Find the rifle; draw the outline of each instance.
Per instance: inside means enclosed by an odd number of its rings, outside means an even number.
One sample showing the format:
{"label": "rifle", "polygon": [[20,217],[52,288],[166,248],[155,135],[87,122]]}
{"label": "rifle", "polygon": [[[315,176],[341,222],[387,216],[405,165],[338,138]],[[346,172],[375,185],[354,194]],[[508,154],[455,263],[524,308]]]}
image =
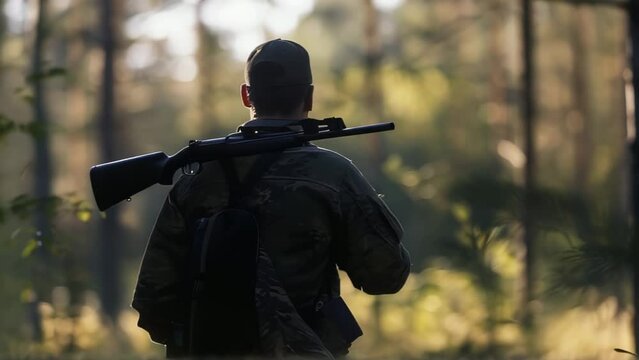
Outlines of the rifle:
{"label": "rifle", "polygon": [[309,119],[300,120],[293,125],[300,125],[302,130],[279,132],[268,134],[256,134],[254,129],[240,127],[239,132],[220,138],[201,140],[191,140],[188,145],[170,157],[163,152],[154,152],[93,166],[90,171],[90,176],[93,193],[99,209],[103,211],[141,191],[157,183],[164,185],[172,185],[175,171],[182,168],[184,175],[195,175],[200,167],[191,165],[232,157],[252,155],[283,150],[288,148],[300,146],[310,141],[392,130],[395,126],[392,122],[346,128],[342,118],[328,118],[323,120]]}

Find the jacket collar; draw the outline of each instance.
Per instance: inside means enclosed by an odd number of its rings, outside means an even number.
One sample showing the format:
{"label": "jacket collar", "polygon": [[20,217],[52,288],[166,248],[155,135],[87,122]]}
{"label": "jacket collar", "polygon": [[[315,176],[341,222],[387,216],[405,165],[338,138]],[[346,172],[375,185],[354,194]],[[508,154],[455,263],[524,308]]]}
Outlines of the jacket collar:
{"label": "jacket collar", "polygon": [[238,127],[238,131],[241,131],[242,128],[249,128],[256,131],[270,132],[293,131],[297,131],[302,129],[299,123],[300,119],[273,119],[262,118],[250,120],[246,122]]}

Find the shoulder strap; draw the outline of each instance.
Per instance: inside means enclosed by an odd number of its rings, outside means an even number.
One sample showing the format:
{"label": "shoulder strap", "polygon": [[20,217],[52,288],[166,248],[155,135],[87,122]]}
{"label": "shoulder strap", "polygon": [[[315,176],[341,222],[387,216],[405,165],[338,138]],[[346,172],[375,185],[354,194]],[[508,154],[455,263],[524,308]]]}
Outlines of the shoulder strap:
{"label": "shoulder strap", "polygon": [[221,166],[226,178],[229,190],[229,194],[228,207],[234,207],[239,206],[243,197],[247,196],[255,184],[260,180],[262,176],[275,161],[279,158],[281,151],[277,152],[266,153],[259,156],[252,165],[242,181],[240,181],[237,170],[232,158],[228,158],[220,160]]}

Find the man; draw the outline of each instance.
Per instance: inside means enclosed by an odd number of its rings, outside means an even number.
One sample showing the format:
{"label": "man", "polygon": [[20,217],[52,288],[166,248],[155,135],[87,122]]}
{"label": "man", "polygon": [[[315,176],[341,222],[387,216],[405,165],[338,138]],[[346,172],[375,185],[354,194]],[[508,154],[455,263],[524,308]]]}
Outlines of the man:
{"label": "man", "polygon": [[[259,253],[257,282],[255,293],[259,331],[257,342],[248,344],[246,353],[274,355],[288,353],[326,357],[345,354],[360,329],[339,297],[338,268],[345,271],[355,287],[373,295],[397,292],[406,281],[410,268],[409,254],[400,243],[403,229],[383,201],[349,160],[334,152],[308,144],[272,155],[239,157],[226,162],[206,162],[198,175],[182,177],[170,192],[151,235],[140,271],[133,306],[140,314],[139,325],[149,331],[153,340],[170,345],[181,340],[176,333],[184,324],[185,300],[179,296],[185,291],[184,278],[197,221],[212,216],[230,205],[234,181],[242,184],[252,176],[251,185],[243,190],[241,201],[234,200],[233,205],[249,210],[255,217],[259,230]],[[252,136],[262,136],[300,128],[300,120],[306,119],[313,106],[313,83],[308,52],[296,42],[277,39],[259,45],[248,57],[245,74],[246,83],[241,86],[241,100],[250,110],[252,120],[242,125],[243,132]],[[275,337],[273,327],[264,326],[270,316],[280,318],[277,324],[284,324]],[[264,305],[264,296],[278,299],[277,305]],[[213,320],[209,328],[230,326]],[[224,331],[211,332],[224,337]],[[266,344],[273,339],[278,345]],[[255,332],[249,332],[246,337],[251,338]],[[263,168],[256,172],[257,163]]]}

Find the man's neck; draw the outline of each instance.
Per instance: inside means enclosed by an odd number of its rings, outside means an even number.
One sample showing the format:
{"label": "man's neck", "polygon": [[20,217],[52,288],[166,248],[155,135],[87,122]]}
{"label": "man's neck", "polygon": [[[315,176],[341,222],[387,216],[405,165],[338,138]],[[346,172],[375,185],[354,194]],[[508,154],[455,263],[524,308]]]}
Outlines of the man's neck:
{"label": "man's neck", "polygon": [[276,114],[270,115],[260,115],[252,114],[252,120],[258,120],[256,119],[263,120],[275,119],[286,120],[299,120],[308,118],[308,112],[304,112],[300,113],[296,113],[287,115]]}

